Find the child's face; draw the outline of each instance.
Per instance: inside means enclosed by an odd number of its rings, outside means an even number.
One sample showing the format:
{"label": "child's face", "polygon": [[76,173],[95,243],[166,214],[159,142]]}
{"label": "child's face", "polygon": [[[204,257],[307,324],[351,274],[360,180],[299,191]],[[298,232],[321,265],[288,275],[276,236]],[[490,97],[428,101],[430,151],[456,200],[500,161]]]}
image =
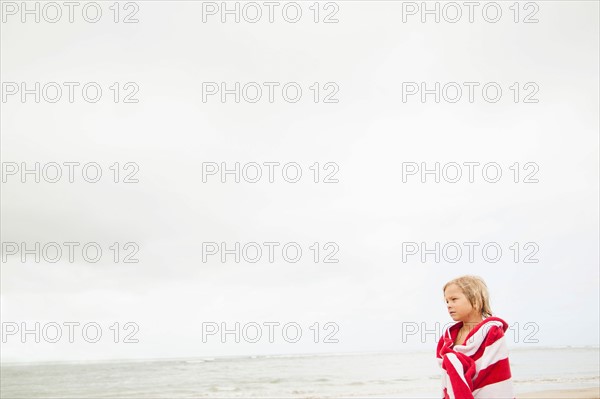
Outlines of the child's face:
{"label": "child's face", "polygon": [[459,287],[455,284],[451,284],[446,289],[444,293],[448,311],[454,321],[469,321],[477,317],[477,313],[467,298]]}

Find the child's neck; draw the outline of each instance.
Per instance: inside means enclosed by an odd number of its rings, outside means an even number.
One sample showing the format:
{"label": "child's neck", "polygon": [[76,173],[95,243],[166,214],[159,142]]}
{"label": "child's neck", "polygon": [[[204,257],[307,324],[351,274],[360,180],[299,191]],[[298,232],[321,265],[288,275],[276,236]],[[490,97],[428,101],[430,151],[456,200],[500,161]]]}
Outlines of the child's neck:
{"label": "child's neck", "polygon": [[462,321],[463,325],[462,324],[462,328],[466,330],[470,330],[483,321],[483,319],[480,315],[479,317],[469,318],[468,320]]}

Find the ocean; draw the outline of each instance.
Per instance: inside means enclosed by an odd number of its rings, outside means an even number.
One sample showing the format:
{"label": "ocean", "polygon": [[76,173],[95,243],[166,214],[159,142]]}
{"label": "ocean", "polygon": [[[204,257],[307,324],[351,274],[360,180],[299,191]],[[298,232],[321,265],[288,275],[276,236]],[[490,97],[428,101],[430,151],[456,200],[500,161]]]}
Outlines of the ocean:
{"label": "ocean", "polygon": [[[434,352],[413,352],[409,353],[376,353],[264,356],[128,361],[61,363],[3,363],[0,369],[0,398],[7,398],[261,398],[347,398],[362,397],[385,398],[439,398],[441,380]],[[541,390],[599,387],[600,353],[599,348],[537,348],[533,349],[511,349],[510,358],[516,394]]]}

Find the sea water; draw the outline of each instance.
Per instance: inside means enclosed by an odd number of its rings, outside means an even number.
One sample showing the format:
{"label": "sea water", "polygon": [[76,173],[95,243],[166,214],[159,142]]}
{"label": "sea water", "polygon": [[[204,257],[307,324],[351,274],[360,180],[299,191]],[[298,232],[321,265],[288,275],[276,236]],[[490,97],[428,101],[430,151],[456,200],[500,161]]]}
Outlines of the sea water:
{"label": "sea water", "polygon": [[[241,398],[330,398],[336,397],[413,398],[441,398],[441,378],[434,352],[415,352],[410,353],[381,353],[265,356],[98,362],[90,363],[43,363],[3,364],[0,371],[0,397],[5,398]],[[600,353],[598,348],[537,348],[533,349],[514,349],[509,353],[516,394],[539,390],[599,387]]]}

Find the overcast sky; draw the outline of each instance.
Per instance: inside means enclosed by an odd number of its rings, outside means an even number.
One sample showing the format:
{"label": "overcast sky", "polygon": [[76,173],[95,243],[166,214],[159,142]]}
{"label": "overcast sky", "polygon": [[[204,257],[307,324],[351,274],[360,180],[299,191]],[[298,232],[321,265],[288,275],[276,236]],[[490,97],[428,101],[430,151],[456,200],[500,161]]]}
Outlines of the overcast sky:
{"label": "overcast sky", "polygon": [[[20,333],[4,337],[2,361],[23,361],[365,351],[436,350],[434,337],[402,336],[409,324],[432,328],[449,322],[441,289],[447,280],[467,273],[481,276],[488,282],[494,314],[512,325],[510,345],[528,347],[598,345],[599,305],[598,211],[599,57],[598,2],[537,2],[539,10],[521,10],[519,24],[505,2],[498,23],[487,23],[476,9],[473,22],[420,22],[420,14],[403,16],[401,2],[341,2],[320,11],[320,19],[332,13],[339,23],[315,23],[308,3],[302,3],[302,20],[288,24],[276,8],[273,21],[221,23],[218,14],[202,22],[202,2],[137,2],[139,9],[121,10],[120,19],[134,11],[139,23],[114,23],[110,3],[102,2],[103,14],[98,24],[87,23],[76,10],[74,23],[20,22],[19,15],[5,15],[1,33],[1,79],[3,83],[1,154],[5,173],[9,163],[96,162],[102,167],[102,180],[92,185],[76,174],[74,182],[20,182],[20,174],[6,176],[1,195],[3,258],[1,273],[1,317],[4,329],[11,323],[99,323],[104,335],[97,344],[86,343],[77,329],[74,342],[20,342]],[[304,329],[302,341],[290,345],[276,332],[275,343],[223,343],[215,336],[202,343],[202,322],[237,323],[296,322]],[[296,164],[303,170],[299,183],[287,183],[277,168],[274,183],[268,183],[266,165],[260,182],[221,183],[219,175],[202,177],[203,162]],[[104,253],[98,263],[85,263],[78,249],[75,261],[39,262],[6,253],[8,243],[25,242],[32,249],[36,242],[98,242]],[[419,174],[402,179],[404,163],[498,163],[503,177],[495,184],[483,179],[480,165],[470,184],[465,165],[459,182],[421,183]],[[268,101],[266,87],[260,102],[220,102],[218,94],[202,101],[203,82],[279,83],[273,104]],[[221,261],[218,254],[202,259],[202,242],[279,243],[271,264],[265,247],[258,263]],[[412,255],[403,261],[403,243],[478,242],[473,263],[466,253],[455,263]],[[63,96],[56,104],[8,94],[10,83],[81,82],[72,104]],[[465,92],[457,103],[410,96],[403,103],[403,82],[459,83]],[[139,344],[112,343],[114,322],[119,322],[122,342],[125,322],[137,323]],[[138,263],[113,263],[110,245],[119,241],[121,258],[133,250],[122,248],[125,242],[136,242]],[[138,164],[137,184],[112,183],[114,162],[120,163],[120,179],[134,169],[123,169],[127,161]],[[97,104],[83,101],[80,88],[87,82],[98,82],[104,92]],[[296,81],[304,91],[296,104],[282,100],[281,86]],[[285,262],[280,249],[288,242],[298,243],[304,253],[297,263]],[[493,81],[503,89],[499,102],[485,102],[480,88]],[[494,242],[504,251],[496,263],[485,261],[480,248]],[[127,81],[137,84],[136,103],[122,103]],[[337,323],[336,343],[323,343],[326,322]],[[321,102],[334,86],[325,86],[329,81],[337,84],[336,103]],[[462,82],[477,82],[472,103]],[[120,82],[120,102],[112,102],[112,83]],[[314,322],[320,322],[319,343],[312,343]],[[313,102],[313,83],[320,84],[320,102]],[[321,182],[336,166],[336,183]],[[322,262],[337,246],[336,263]],[[314,263],[312,245],[319,242],[319,263]],[[538,24],[520,21],[534,11]],[[313,183],[315,161],[320,167],[319,183]],[[519,183],[513,182],[515,161],[519,163]],[[518,263],[514,259],[514,242],[519,243]],[[519,102],[513,101],[515,83],[519,89]],[[529,93],[538,103],[523,102]],[[523,183],[528,175],[538,183]]]}

